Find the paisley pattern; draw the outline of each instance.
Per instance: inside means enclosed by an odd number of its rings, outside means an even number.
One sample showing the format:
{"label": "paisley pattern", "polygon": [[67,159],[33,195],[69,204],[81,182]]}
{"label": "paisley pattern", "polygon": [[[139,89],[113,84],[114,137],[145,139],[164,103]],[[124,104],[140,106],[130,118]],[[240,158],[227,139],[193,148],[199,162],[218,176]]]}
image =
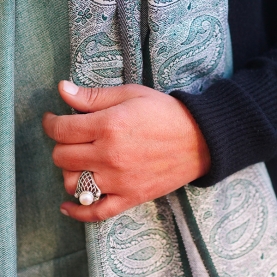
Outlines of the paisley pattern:
{"label": "paisley pattern", "polygon": [[[86,0],[82,1],[76,0],[69,1],[69,13],[72,25],[71,28],[71,65],[71,79],[77,84],[81,86],[93,86],[100,87],[121,85],[123,82],[123,59],[119,33],[117,26],[118,17],[116,11],[115,1],[107,0],[96,0],[92,1]],[[86,20],[78,20],[82,16]],[[91,16],[85,17],[86,14]]]}
{"label": "paisley pattern", "polygon": [[[235,174],[211,188],[199,189],[189,185],[163,198],[140,205],[106,221],[86,224],[87,244],[90,276],[96,277],[137,276],[141,277],[216,276],[276,276],[277,244],[277,203],[263,164],[258,164]],[[231,72],[229,36],[227,20],[228,10],[227,0],[147,0],[69,0],[69,8],[71,39],[71,79],[77,84],[83,86],[116,86],[125,83],[146,83],[163,92],[168,93],[175,89],[181,89],[194,94],[200,93],[218,78],[226,77]],[[172,212],[174,213],[178,228],[176,228]]]}
{"label": "paisley pattern", "polygon": [[[204,15],[206,16],[200,16],[193,20],[187,39],[179,45],[181,49],[183,45],[189,47],[169,57],[159,68],[157,75],[159,85],[166,91],[170,91],[173,89],[181,88],[185,86],[187,87],[197,80],[208,75],[216,69],[223,55],[224,43],[224,38],[223,29],[219,20],[213,17]],[[196,36],[208,33],[201,41],[194,45],[192,42],[196,40]],[[212,54],[207,56],[207,51],[208,47],[213,50],[208,52]],[[161,53],[161,49],[159,49],[157,53]],[[203,70],[199,70],[199,66],[203,68]]]}
{"label": "paisley pattern", "polygon": [[130,1],[118,1],[119,10],[116,9],[115,1],[96,0],[92,1],[85,0],[81,1],[71,0],[69,7],[73,25],[71,29],[72,45],[72,70],[71,75],[74,82],[83,86],[116,86],[124,83],[142,83],[143,60],[141,51],[143,34],[140,25],[140,21],[147,21],[150,28],[149,49],[151,59],[152,81],[156,89],[168,93],[174,89],[184,89],[193,93],[199,93],[224,73],[226,65],[227,23],[226,17],[227,11],[226,1],[219,1],[218,4],[176,0],[153,0],[148,2],[148,13],[142,13],[140,0]]}
{"label": "paisley pattern", "polygon": [[[93,222],[86,225],[87,235],[89,245],[92,249],[94,254],[97,248],[101,256],[97,257],[99,260],[92,271],[91,276],[107,276],[112,277],[119,276],[123,277],[136,276],[140,277],[151,276],[167,276],[169,277],[186,276],[183,270],[172,214],[168,202],[164,197],[153,202],[149,202],[129,210],[120,215],[106,221],[97,223],[97,228]],[[101,271],[103,275],[98,275],[97,271]],[[94,256],[94,263],[96,257]]]}
{"label": "paisley pattern", "polygon": [[[118,85],[122,84],[123,65],[122,54],[120,50],[116,46],[117,42],[109,38],[107,34],[103,32],[101,32],[90,36],[83,41],[76,50],[73,60],[73,72],[75,73],[72,77],[74,82],[79,85],[84,86],[101,86]],[[99,51],[99,47],[101,47],[102,51]]]}
{"label": "paisley pattern", "polygon": [[123,49],[124,63],[124,79],[125,83],[133,83],[142,84],[142,66],[143,68],[142,59],[142,54],[141,50],[142,46],[141,41],[141,12],[141,5],[140,0],[126,1],[122,1],[118,1],[118,2],[119,26],[122,40],[125,42]]}
{"label": "paisley pattern", "polygon": [[159,7],[164,7],[172,4],[181,0],[149,0],[149,5]]}
{"label": "paisley pattern", "polygon": [[171,1],[169,6],[161,7],[163,1],[157,1],[156,6],[149,5],[150,46],[149,49],[150,52],[154,87],[159,90],[168,93],[175,89],[183,89],[191,93],[200,93],[216,79],[220,77],[225,70],[226,61],[227,31],[228,29],[226,20],[227,6],[225,1],[219,2],[217,7],[213,6],[213,1],[205,1],[205,3],[200,1]]}
{"label": "paisley pattern", "polygon": [[[276,224],[277,219],[276,198],[272,189],[264,164],[258,164],[247,168],[227,178],[213,187],[202,189],[198,188],[196,191],[191,185],[182,190],[185,192],[181,197],[176,192],[169,196],[174,211],[185,211],[186,215],[177,215],[177,217],[190,217],[189,231],[181,233],[186,244],[193,244],[198,250],[201,256],[204,252],[205,260],[210,260],[205,265],[212,276],[271,276],[268,274],[275,274],[276,268],[277,252],[276,233],[277,229]],[[190,235],[199,237],[200,245],[190,240]],[[186,230],[181,220],[177,220],[180,230]],[[199,263],[195,264],[191,263],[193,269],[198,267]],[[190,258],[197,259],[197,253]],[[188,204],[184,208],[184,203]]]}
{"label": "paisley pattern", "polygon": [[[132,275],[141,276],[147,276],[166,267],[171,261],[174,255],[174,249],[172,248],[171,241],[167,234],[164,231],[157,228],[149,229],[140,232],[131,236],[128,236],[128,232],[141,229],[144,223],[138,224],[131,216],[123,215],[115,221],[108,235],[108,256],[110,261],[112,261],[111,266],[113,272],[120,276],[128,276]],[[141,260],[148,264],[141,271]],[[156,246],[153,248],[153,241]]]}
{"label": "paisley pattern", "polygon": [[[238,179],[229,183],[226,192],[226,198],[223,210],[227,210],[231,205],[234,198],[241,198],[241,203],[223,216],[214,226],[211,231],[210,238],[210,242],[214,252],[219,256],[226,259],[235,259],[240,257],[251,251],[261,240],[267,227],[268,213],[267,206],[264,198],[258,188],[250,180],[242,179]],[[231,230],[227,227],[231,226]]]}

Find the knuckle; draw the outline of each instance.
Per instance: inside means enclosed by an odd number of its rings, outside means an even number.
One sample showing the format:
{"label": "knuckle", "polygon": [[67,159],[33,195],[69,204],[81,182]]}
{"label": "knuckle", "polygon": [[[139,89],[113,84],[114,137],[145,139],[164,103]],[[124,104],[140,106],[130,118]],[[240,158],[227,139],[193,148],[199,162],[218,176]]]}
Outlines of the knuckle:
{"label": "knuckle", "polygon": [[104,158],[106,163],[111,167],[119,169],[122,168],[122,169],[126,167],[126,160],[128,156],[127,150],[128,146],[124,141],[124,133],[119,125],[111,123],[109,126],[106,126],[106,132],[105,136],[106,142],[105,153]]}
{"label": "knuckle", "polygon": [[114,119],[110,119],[112,120],[108,120],[105,125],[103,129],[103,130],[105,133],[105,138],[111,143],[113,143],[117,141],[118,132],[116,124],[114,124]]}
{"label": "knuckle", "polygon": [[88,107],[92,107],[93,106],[97,99],[100,94],[100,88],[96,87],[95,88],[91,87],[87,88],[83,88],[83,92],[85,101]]}
{"label": "knuckle", "polygon": [[107,150],[106,155],[106,161],[107,163],[110,167],[123,170],[124,166],[125,168],[124,154],[120,152],[119,152],[112,148],[113,149]]}
{"label": "knuckle", "polygon": [[123,106],[120,110],[119,108],[116,113],[111,113],[106,115],[106,122],[104,126],[104,131],[108,137],[116,139],[116,138],[120,138],[119,139],[123,136],[124,136],[128,128],[128,115],[124,109]]}
{"label": "knuckle", "polygon": [[54,140],[55,140],[59,142],[63,142],[65,139],[65,135],[64,128],[63,124],[61,120],[57,120],[57,121],[53,128],[53,132]]}
{"label": "knuckle", "polygon": [[120,131],[116,123],[116,119],[113,118],[109,116],[107,116],[105,120],[101,126],[101,135],[109,145],[113,145],[117,143],[119,140],[120,135]]}

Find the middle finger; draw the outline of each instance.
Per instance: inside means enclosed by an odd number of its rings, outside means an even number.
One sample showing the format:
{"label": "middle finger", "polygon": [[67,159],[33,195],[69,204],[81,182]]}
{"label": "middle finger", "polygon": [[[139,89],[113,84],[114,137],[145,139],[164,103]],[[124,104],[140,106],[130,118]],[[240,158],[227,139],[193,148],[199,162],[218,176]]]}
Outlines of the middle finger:
{"label": "middle finger", "polygon": [[92,171],[97,171],[103,163],[97,149],[93,143],[87,143],[85,144],[56,144],[56,145],[53,151],[52,157],[55,165],[63,169],[70,171],[81,171],[85,170]]}

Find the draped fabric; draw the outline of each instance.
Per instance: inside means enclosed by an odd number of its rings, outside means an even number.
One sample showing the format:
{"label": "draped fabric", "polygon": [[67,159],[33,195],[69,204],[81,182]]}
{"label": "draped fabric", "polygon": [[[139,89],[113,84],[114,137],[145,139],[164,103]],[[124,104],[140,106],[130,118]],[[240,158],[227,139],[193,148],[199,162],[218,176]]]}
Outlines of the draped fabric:
{"label": "draped fabric", "polygon": [[[158,11],[158,3],[162,7],[178,4],[178,0],[166,1],[142,1],[117,1],[121,6],[119,11],[115,9],[116,2],[112,0],[69,0],[70,10],[68,17],[67,1],[61,0],[1,0],[0,5],[0,223],[0,276],[10,277],[71,276],[97,276],[259,276],[259,272],[276,272],[276,203],[268,177],[262,164],[256,165],[234,175],[212,188],[200,189],[189,186],[156,201],[147,203],[105,222],[86,225],[86,238],[83,224],[61,215],[58,206],[65,200],[71,199],[64,190],[61,172],[51,162],[51,154],[54,144],[42,133],[41,118],[44,112],[49,110],[58,114],[69,114],[70,110],[59,97],[56,87],[59,80],[71,77],[74,82],[87,86],[119,85],[126,82],[143,83],[166,92],[179,87],[179,77],[183,77],[182,73],[205,61],[204,56],[196,63],[191,59],[189,65],[182,64],[178,58],[166,59],[168,52],[178,53],[178,46],[171,48],[158,35],[160,26],[172,22],[174,14],[150,14],[150,10]],[[212,72],[215,78],[225,76],[230,72],[230,51],[225,51],[218,72]],[[228,1],[210,1],[215,9],[213,14],[226,23],[226,9],[222,8]],[[190,83],[188,87],[199,92],[209,85],[209,76],[205,82]],[[189,0],[180,10],[177,18],[196,9]],[[91,22],[95,19],[97,24],[103,22],[107,32],[91,28]],[[216,20],[209,17],[204,27],[212,26],[218,31]],[[168,29],[168,35],[163,38],[172,39],[172,35],[181,40],[180,34]],[[170,71],[162,65],[166,60],[178,66]],[[228,47],[228,27],[224,25],[224,45]],[[164,16],[164,21],[156,23],[160,16]],[[193,3],[203,4],[207,2],[198,0]],[[197,27],[201,21],[199,17],[195,22]],[[192,73],[186,80],[196,78]],[[132,17],[125,17],[127,12],[131,12]],[[132,22],[137,30],[129,28]],[[67,28],[71,27],[71,40]],[[202,39],[206,37],[202,28]],[[171,77],[175,74],[179,76],[175,79]],[[151,34],[147,26],[151,26]],[[141,53],[140,46],[145,50]],[[193,38],[196,33],[190,33]]]}
{"label": "draped fabric", "polygon": [[61,0],[40,1],[26,0],[19,1],[5,0],[0,2],[0,114],[0,276],[6,277],[67,276],[87,276],[87,261],[85,243],[84,228],[82,224],[60,214],[59,209],[60,204],[68,198],[64,190],[62,175],[60,170],[56,168],[51,161],[51,154],[54,144],[44,133],[41,126],[41,120],[44,112],[49,111],[59,114],[70,113],[69,109],[58,96],[57,87],[59,80],[68,78],[69,74],[70,45],[69,41],[67,1]]}
{"label": "draped fabric", "polygon": [[44,134],[41,126],[41,122],[44,112],[51,111],[57,114],[65,114],[71,111],[64,103],[57,92],[57,85],[60,80],[68,78],[69,72],[69,61],[70,45],[69,41],[67,1],[61,0],[44,0],[40,1],[26,0],[20,0],[16,2],[15,67],[15,153],[16,163],[17,249],[18,276],[86,276],[87,272],[84,229],[82,224],[60,214],[59,207],[62,202],[69,198],[64,190],[63,181],[61,170],[55,167],[51,160],[51,154],[55,143]]}
{"label": "draped fabric", "polygon": [[[209,85],[211,81],[219,76],[226,76],[231,72],[229,37],[227,19],[227,1],[223,1],[217,7],[212,4],[208,5],[201,1],[192,7],[180,1],[104,1],[100,0],[92,1],[77,1],[69,1],[71,36],[71,79],[80,86],[114,86],[127,83],[149,84],[160,91],[167,93],[174,89],[184,89],[193,93],[199,93]],[[143,204],[104,222],[86,224],[88,257],[90,276],[191,276],[192,272],[184,245],[176,227],[170,205],[165,197],[155,201]]]}
{"label": "draped fabric", "polygon": [[[277,203],[264,164],[257,164],[234,174],[211,188],[201,189],[188,185],[165,197],[136,207],[103,222],[91,223],[86,224],[87,245],[90,276],[153,276],[157,277],[170,276],[258,276],[262,272],[269,272],[274,269],[277,256],[272,239],[276,235]],[[230,41],[227,19],[228,9],[228,1],[199,1],[189,2],[178,0],[167,1],[101,0],[73,0],[69,2],[71,37],[71,79],[77,84],[83,86],[112,86],[127,83],[145,84],[165,93],[178,89],[195,94],[202,93],[215,79],[230,76],[232,69]]]}
{"label": "draped fabric", "polygon": [[15,5],[14,1],[0,1],[0,88],[0,276],[16,276],[16,249],[15,206],[15,168],[14,145],[14,53],[15,31]]}

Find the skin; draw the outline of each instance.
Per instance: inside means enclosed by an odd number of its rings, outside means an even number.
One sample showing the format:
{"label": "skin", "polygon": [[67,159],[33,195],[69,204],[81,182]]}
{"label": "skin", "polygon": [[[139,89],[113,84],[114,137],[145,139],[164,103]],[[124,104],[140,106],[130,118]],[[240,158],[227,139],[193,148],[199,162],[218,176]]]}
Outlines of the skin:
{"label": "skin", "polygon": [[[59,93],[66,103],[75,109],[86,114],[56,116],[49,112],[44,115],[42,124],[46,134],[57,142],[53,152],[53,160],[56,166],[62,168],[63,172],[65,189],[70,194],[74,194],[79,176],[83,170],[93,171],[96,183],[105,197],[89,206],[85,206],[70,202],[66,202],[61,205],[62,213],[80,221],[91,222],[103,220],[116,215],[132,207],[167,194],[192,181],[206,174],[210,168],[210,157],[208,147],[198,126],[190,113],[182,103],[170,96],[144,86],[134,84],[108,88],[86,88],[78,87],[67,81],[61,81],[58,87]],[[65,92],[69,91],[76,93],[75,95]]]}

